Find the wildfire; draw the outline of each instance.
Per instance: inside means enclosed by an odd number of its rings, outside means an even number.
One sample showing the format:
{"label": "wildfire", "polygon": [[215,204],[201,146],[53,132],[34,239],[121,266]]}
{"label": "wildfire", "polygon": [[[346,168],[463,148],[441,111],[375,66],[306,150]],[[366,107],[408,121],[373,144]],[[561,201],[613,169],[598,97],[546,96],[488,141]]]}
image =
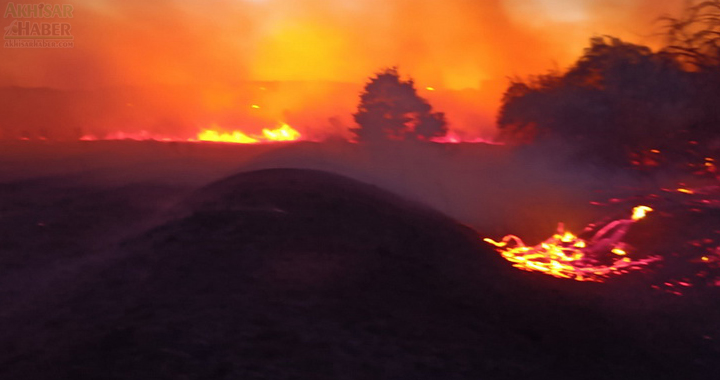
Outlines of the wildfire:
{"label": "wildfire", "polygon": [[287,124],[283,123],[281,127],[273,130],[267,129],[263,129],[263,134],[268,141],[294,141],[300,139],[301,135],[300,133],[292,128]]}
{"label": "wildfire", "polygon": [[249,136],[240,131],[235,131],[222,133],[214,129],[208,129],[204,130],[197,135],[197,141],[223,142],[249,144],[267,142],[273,142],[294,141],[299,140],[302,136],[298,131],[294,129],[286,123],[282,123],[281,126],[275,129],[263,129],[261,136],[255,135]]}
{"label": "wildfire", "polygon": [[[144,141],[148,140],[159,141],[179,141],[179,139],[175,138],[152,133],[144,130],[137,132],[124,132],[120,131],[107,134],[102,140],[127,140]],[[101,139],[93,135],[85,135],[79,138],[82,141],[92,141],[101,140]]]}
{"label": "wildfire", "polygon": [[220,127],[214,125],[209,129],[205,129],[198,133],[195,137],[187,138],[172,137],[155,134],[144,131],[133,133],[117,132],[111,133],[102,138],[91,135],[82,136],[80,140],[85,141],[108,140],[121,140],[179,142],[218,142],[248,144],[279,142],[296,141],[302,138],[302,134],[286,123],[281,123],[280,127],[273,129],[266,128],[262,130],[262,135],[249,135],[241,131],[236,130],[229,132],[223,132]]}
{"label": "wildfire", "polygon": [[[240,130],[227,131],[226,129],[214,124],[209,128],[203,129],[195,136],[187,138],[163,135],[142,130],[138,132],[126,132],[120,131],[107,134],[103,137],[89,134],[79,137],[81,141],[116,140],[178,142],[216,142],[246,144],[299,141],[305,139],[301,133],[286,123],[280,123],[278,127],[273,129],[267,128],[263,129],[261,134],[250,134]],[[433,138],[429,140],[436,143],[451,144],[470,143],[479,144],[502,145],[502,143],[478,137],[468,137],[450,130],[445,136]],[[22,138],[27,141],[31,138]]]}
{"label": "wildfire", "polygon": [[[599,230],[588,240],[583,239],[568,231],[564,231],[564,225],[560,223],[556,234],[539,244],[531,247],[525,245],[519,237],[512,235],[505,236],[500,243],[486,237],[484,241],[496,246],[504,258],[512,263],[514,267],[529,271],[538,271],[555,277],[571,279],[579,281],[590,281],[601,282],[611,275],[619,275],[659,260],[658,256],[644,259],[634,260],[627,257],[627,246],[622,240],[632,224],[645,217],[653,208],[645,206],[638,206],[633,209],[632,218],[613,221]],[[620,257],[612,259],[610,264],[604,264],[601,255],[611,253]]]}
{"label": "wildfire", "polygon": [[238,131],[228,132],[223,133],[213,129],[206,129],[199,133],[196,139],[200,141],[218,142],[235,143],[250,144],[259,142],[259,140],[248,136],[242,132]]}

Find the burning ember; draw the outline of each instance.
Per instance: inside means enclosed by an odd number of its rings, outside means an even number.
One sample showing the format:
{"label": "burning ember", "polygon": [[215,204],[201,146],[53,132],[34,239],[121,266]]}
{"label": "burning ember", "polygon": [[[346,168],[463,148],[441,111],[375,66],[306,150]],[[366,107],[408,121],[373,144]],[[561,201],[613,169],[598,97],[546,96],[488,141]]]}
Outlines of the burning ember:
{"label": "burning ember", "polygon": [[[506,260],[512,262],[514,267],[529,271],[538,271],[559,278],[565,278],[581,281],[589,281],[602,282],[606,278],[612,275],[620,275],[647,265],[661,259],[656,257],[634,260],[628,257],[628,246],[622,240],[632,224],[645,217],[653,208],[645,206],[636,206],[630,219],[622,219],[611,222],[600,229],[588,240],[581,238],[570,232],[564,230],[564,225],[559,223],[557,233],[536,246],[528,247],[519,237],[512,235],[505,236],[500,243],[486,237],[484,241],[494,245]],[[594,224],[586,227],[585,232],[591,232],[594,228]]]}

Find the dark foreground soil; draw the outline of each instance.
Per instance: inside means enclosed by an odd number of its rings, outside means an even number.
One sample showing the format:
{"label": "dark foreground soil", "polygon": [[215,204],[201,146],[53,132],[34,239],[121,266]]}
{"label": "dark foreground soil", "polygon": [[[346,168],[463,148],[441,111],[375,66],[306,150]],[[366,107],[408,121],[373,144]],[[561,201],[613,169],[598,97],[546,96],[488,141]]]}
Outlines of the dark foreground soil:
{"label": "dark foreground soil", "polygon": [[476,232],[438,213],[374,187],[332,174],[307,170],[279,169],[242,173],[214,183],[188,195],[187,188],[140,184],[96,188],[64,181],[61,191],[53,178],[0,183],[1,202],[0,271],[0,379],[558,379],[713,379],[720,373],[720,302],[717,294],[698,292],[681,298],[651,291],[640,274],[605,284],[577,283],[514,270],[479,240]]}

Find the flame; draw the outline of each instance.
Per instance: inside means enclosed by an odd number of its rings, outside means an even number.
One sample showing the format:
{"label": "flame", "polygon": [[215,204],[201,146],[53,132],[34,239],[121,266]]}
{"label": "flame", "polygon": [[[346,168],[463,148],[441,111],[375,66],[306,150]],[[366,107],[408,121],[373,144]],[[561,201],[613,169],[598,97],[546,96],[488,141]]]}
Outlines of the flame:
{"label": "flame", "polygon": [[[639,206],[634,208],[631,219],[622,219],[611,222],[601,229],[590,240],[585,240],[566,230],[561,222],[555,235],[535,246],[531,247],[526,246],[522,240],[516,236],[512,235],[505,236],[500,242],[487,238],[482,240],[495,246],[504,258],[512,263],[514,267],[528,271],[538,271],[555,277],[571,279],[579,281],[588,281],[601,282],[611,275],[618,275],[659,260],[658,256],[644,259],[634,260],[627,257],[626,245],[621,240],[627,232],[631,224],[645,217],[652,209],[647,206]],[[617,259],[612,259],[610,264],[603,264],[597,256],[609,252],[622,257]],[[515,243],[510,248],[510,242]]]}
{"label": "flame", "polygon": [[301,135],[298,131],[295,130],[287,124],[283,123],[279,128],[273,130],[267,129],[263,129],[263,134],[267,140],[272,141],[294,141],[300,139]]}
{"label": "flame", "polygon": [[[281,122],[276,129],[264,128],[261,134],[251,134],[238,130],[226,131],[226,129],[214,124],[209,128],[203,129],[193,137],[186,138],[156,134],[144,130],[137,132],[130,132],[118,131],[109,133],[102,137],[90,134],[81,136],[78,140],[85,141],[112,140],[156,141],[173,142],[216,142],[246,144],[299,141],[305,139],[301,133],[286,123]],[[433,138],[429,141],[436,143],[449,144],[472,143],[496,145],[503,145],[501,143],[479,137],[467,137],[450,130],[445,136]],[[30,138],[23,138],[29,141]]]}
{"label": "flame", "polygon": [[257,143],[259,140],[248,136],[242,132],[237,131],[222,133],[215,130],[207,129],[200,132],[197,136],[197,140],[201,141],[216,142],[239,143],[244,144],[248,144]]}
{"label": "flame", "polygon": [[241,131],[221,132],[215,129],[208,129],[204,130],[197,135],[197,141],[223,142],[249,144],[267,142],[277,142],[296,141],[301,139],[302,135],[296,130],[286,123],[281,123],[281,126],[275,129],[262,129],[262,136],[253,135],[249,136]]}
{"label": "flame", "polygon": [[250,135],[238,130],[227,132],[222,131],[220,127],[216,125],[212,125],[210,129],[204,129],[195,136],[197,137],[186,138],[172,137],[155,134],[145,131],[141,131],[136,133],[116,132],[110,133],[101,139],[94,135],[85,135],[79,138],[82,141],[116,140],[154,141],[174,142],[217,142],[247,144],[296,141],[302,139],[302,134],[286,123],[281,123],[280,127],[273,129],[264,128],[261,135]]}
{"label": "flame", "polygon": [[632,220],[636,221],[646,217],[647,212],[653,211],[653,209],[647,206],[638,206],[633,209]]}

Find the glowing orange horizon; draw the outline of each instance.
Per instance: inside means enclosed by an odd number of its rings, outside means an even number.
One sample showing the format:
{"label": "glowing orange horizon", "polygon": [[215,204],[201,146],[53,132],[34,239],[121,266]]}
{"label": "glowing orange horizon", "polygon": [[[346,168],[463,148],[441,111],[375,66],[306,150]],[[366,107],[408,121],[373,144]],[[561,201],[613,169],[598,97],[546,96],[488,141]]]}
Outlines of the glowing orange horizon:
{"label": "glowing orange horizon", "polygon": [[[12,90],[7,95],[8,112],[4,114],[3,136],[44,136],[64,139],[75,138],[77,129],[89,130],[101,124],[107,130],[122,130],[118,138],[149,139],[143,133],[167,141],[169,135],[190,136],[188,124],[222,120],[255,128],[280,118],[292,125],[311,125],[319,132],[333,133],[350,124],[362,84],[380,68],[398,65],[403,76],[412,77],[435,110],[445,113],[454,130],[477,137],[494,134],[494,116],[510,77],[543,73],[554,66],[561,69],[573,63],[594,34],[607,34],[656,47],[658,42],[648,37],[657,25],[650,22],[664,13],[676,14],[684,0],[640,0],[608,3],[598,0],[551,2],[544,0],[507,0],[489,1],[437,0],[418,1],[404,0],[354,2],[331,0],[243,0],[207,3],[170,0],[161,3],[133,0],[106,2],[74,0],[75,17],[68,20],[79,43],[72,49],[4,49],[5,59],[0,60],[0,88],[51,89],[32,96]],[[137,127],[131,130],[123,129],[126,124]]]}
{"label": "glowing orange horizon", "polygon": [[[261,135],[247,133],[240,130],[227,131],[223,128],[216,125],[203,129],[194,136],[190,137],[183,137],[163,135],[142,130],[138,132],[128,132],[118,131],[109,133],[102,137],[91,134],[85,135],[79,138],[80,141],[123,140],[173,142],[212,142],[242,144],[259,144],[285,142],[308,141],[322,141],[314,139],[309,139],[286,123],[281,123],[276,129],[264,128]],[[431,142],[447,144],[474,143],[497,145],[502,145],[501,143],[478,137],[464,137],[453,131],[449,131],[445,136],[433,138]],[[26,137],[21,140],[32,140]],[[45,138],[37,138],[41,140],[48,140]]]}

